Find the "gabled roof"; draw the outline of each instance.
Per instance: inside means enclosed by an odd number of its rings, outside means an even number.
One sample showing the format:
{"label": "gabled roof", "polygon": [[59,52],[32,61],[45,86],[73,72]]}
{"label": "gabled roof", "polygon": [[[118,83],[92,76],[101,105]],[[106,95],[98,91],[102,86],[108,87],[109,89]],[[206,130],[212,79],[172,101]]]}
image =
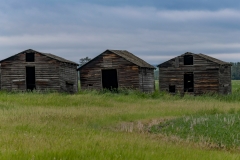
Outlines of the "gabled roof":
{"label": "gabled roof", "polygon": [[[218,64],[221,65],[230,65],[231,67],[231,63],[225,62],[220,60],[207,55],[201,53],[197,54],[191,52],[187,52],[179,56],[189,55],[193,54],[191,55],[197,55],[205,59]],[[163,64],[169,61],[170,60],[166,61],[158,65],[158,67]],[[169,60],[175,59],[173,58]]]}
{"label": "gabled roof", "polygon": [[48,53],[44,53],[40,52],[30,49],[29,49],[27,50],[26,50],[12,56],[0,61],[0,63],[6,60],[19,54],[21,54],[25,52],[33,52],[41,54],[48,57],[56,60],[62,62],[71,64],[78,65],[77,63],[70,61],[58,56]]}
{"label": "gabled roof", "polygon": [[58,60],[58,61],[72,64],[78,65],[80,65],[72,61],[67,60],[61,57],[54,55],[50,53],[39,53],[42,54],[53,59]]}
{"label": "gabled roof", "polygon": [[203,58],[211,61],[221,65],[232,65],[230,63],[226,62],[220,60],[209,56],[201,53],[197,54],[197,55]]}
{"label": "gabled roof", "polygon": [[[143,60],[131,53],[125,50],[107,50],[105,51],[99,55],[97,57],[108,51],[113,53],[121,57],[134,64],[140,67],[145,68],[150,68],[155,69],[155,67],[149,64]],[[79,68],[79,69],[86,65],[87,64],[95,59],[96,57],[90,61]]]}

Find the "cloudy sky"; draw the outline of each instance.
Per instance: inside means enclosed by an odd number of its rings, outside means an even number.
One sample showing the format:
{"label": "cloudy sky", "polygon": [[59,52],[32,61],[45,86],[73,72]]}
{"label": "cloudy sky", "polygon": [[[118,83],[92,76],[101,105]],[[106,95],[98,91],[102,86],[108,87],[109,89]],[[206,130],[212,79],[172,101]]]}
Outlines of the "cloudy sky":
{"label": "cloudy sky", "polygon": [[0,60],[28,49],[33,49],[42,52],[51,53],[76,62],[81,58],[88,57],[93,58],[107,49],[116,49],[127,50],[138,56],[151,64],[158,64],[176,56],[186,52],[201,53],[207,54],[225,61],[240,62],[240,0],[146,0],[20,0],[0,0]]}

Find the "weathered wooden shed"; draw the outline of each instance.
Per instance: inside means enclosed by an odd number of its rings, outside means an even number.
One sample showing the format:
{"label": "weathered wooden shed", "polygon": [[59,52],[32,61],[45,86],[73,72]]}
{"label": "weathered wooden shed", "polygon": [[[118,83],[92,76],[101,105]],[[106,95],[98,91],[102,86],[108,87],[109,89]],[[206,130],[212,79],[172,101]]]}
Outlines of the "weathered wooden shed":
{"label": "weathered wooden shed", "polygon": [[155,67],[154,67],[138,57],[129,52],[125,50],[107,50],[102,53],[84,65],[79,68],[80,74],[81,89],[93,89],[100,90],[104,88],[110,89],[113,88],[123,88],[136,89],[145,92],[152,92],[155,90],[154,75],[154,71]]}
{"label": "weathered wooden shed", "polygon": [[231,93],[231,64],[200,53],[201,54],[195,54],[190,52],[186,52],[186,53],[169,60],[159,65],[158,64],[159,70],[159,91],[167,91],[171,93],[183,93],[187,92],[191,94],[197,95],[210,92],[213,93],[227,94]]}
{"label": "weathered wooden shed", "polygon": [[1,67],[1,86],[0,84],[2,90],[16,90],[23,91],[36,89],[37,90],[49,90],[63,92],[68,92],[72,93],[77,92],[78,88],[77,68],[78,64],[52,54],[48,53],[43,53],[30,49],[25,51],[24,51],[5,59],[0,61]]}

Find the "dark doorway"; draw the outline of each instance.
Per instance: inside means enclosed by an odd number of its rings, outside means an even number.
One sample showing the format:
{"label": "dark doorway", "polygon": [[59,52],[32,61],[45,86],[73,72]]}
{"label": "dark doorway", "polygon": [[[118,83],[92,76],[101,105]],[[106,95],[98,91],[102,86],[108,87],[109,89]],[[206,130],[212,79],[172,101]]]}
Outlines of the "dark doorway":
{"label": "dark doorway", "polygon": [[184,74],[184,92],[194,92],[194,77],[193,73],[186,73],[188,74]]}
{"label": "dark doorway", "polygon": [[116,69],[111,69],[107,70],[102,70],[102,84],[103,88],[111,90],[113,89],[117,89],[118,87],[117,71]]}
{"label": "dark doorway", "polygon": [[26,67],[26,85],[27,89],[26,87],[27,90],[32,90],[36,88],[35,79],[35,67]]}

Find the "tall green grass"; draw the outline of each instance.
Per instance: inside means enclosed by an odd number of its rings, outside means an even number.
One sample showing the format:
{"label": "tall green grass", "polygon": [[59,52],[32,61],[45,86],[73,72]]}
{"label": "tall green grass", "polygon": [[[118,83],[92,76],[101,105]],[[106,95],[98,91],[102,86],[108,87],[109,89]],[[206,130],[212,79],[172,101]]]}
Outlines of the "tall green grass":
{"label": "tall green grass", "polygon": [[[151,128],[151,132],[156,133],[160,132],[165,134],[169,136],[177,136],[177,137],[196,142],[205,143],[213,148],[224,149],[232,150],[230,149],[236,149],[240,147],[240,137],[239,133],[240,129],[240,114],[224,114],[213,114],[197,115],[185,116],[164,122],[154,126]],[[234,112],[231,109],[230,112]]]}
{"label": "tall green grass", "polygon": [[203,114],[211,112],[226,113],[230,111],[237,113],[240,109],[239,98],[233,94],[239,94],[236,88],[232,95],[224,96],[214,95],[193,96],[187,95],[183,97],[178,95],[174,96],[161,92],[156,92],[147,94],[135,91],[124,90],[118,93],[90,91],[81,91],[77,94],[72,95],[57,93],[18,93],[0,92],[0,159],[236,159],[240,157],[239,153],[213,149],[209,149],[208,146],[200,145],[190,141],[185,141],[178,138],[173,139],[163,135],[149,133],[149,130],[152,125],[171,119],[184,116],[188,116],[199,113]]}
{"label": "tall green grass", "polygon": [[[240,112],[239,107],[235,108],[230,108],[229,111],[220,110],[218,106],[215,106],[215,108],[209,109],[205,109],[196,113],[193,113],[165,121],[151,127],[151,133],[161,133],[170,136],[176,136],[183,139],[205,144],[215,148],[222,148],[230,150],[234,148],[240,148],[240,136],[239,134],[240,130],[239,126],[240,122]],[[218,100],[221,102],[226,102],[233,103],[239,102],[240,92],[240,85],[239,81],[233,81],[233,93],[229,95],[204,95],[197,97],[192,98],[191,100],[202,99],[202,102],[209,99],[209,102],[213,102],[213,100]]]}

